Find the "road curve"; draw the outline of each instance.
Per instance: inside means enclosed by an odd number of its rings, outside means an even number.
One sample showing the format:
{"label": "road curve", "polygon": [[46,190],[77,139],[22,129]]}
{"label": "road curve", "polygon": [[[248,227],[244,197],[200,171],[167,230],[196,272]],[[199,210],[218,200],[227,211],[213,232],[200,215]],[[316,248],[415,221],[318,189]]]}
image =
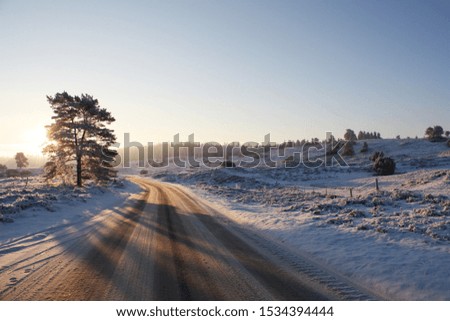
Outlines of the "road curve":
{"label": "road curve", "polygon": [[[123,206],[95,223],[84,226],[71,236],[70,230],[57,237],[54,245],[39,252],[38,246],[33,254],[23,258],[14,265],[0,269],[0,282],[12,282],[0,292],[0,300],[306,300],[369,299],[364,294],[328,275],[324,272],[308,271],[315,268],[286,252],[265,239],[247,232],[219,215],[212,209],[196,198],[177,186],[136,177],[130,179],[143,188],[143,192]],[[15,271],[29,271],[21,278],[11,278]]]}

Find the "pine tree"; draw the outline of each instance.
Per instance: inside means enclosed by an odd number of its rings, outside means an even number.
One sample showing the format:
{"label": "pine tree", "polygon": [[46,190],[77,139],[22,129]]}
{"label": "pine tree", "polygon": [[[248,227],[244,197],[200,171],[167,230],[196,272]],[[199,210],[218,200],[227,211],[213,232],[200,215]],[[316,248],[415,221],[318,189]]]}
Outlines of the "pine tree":
{"label": "pine tree", "polygon": [[105,127],[115,121],[108,110],[99,106],[98,100],[89,95],[71,96],[67,92],[58,93],[53,97],[47,96],[48,101],[55,115],[51,118],[55,121],[47,127],[49,140],[54,142],[45,148],[44,152],[50,156],[50,160],[48,164],[46,173],[48,178],[58,177],[62,179],[65,184],[73,181],[75,171],[76,183],[81,188],[83,179],[93,179],[97,181],[106,181],[114,174],[111,165],[118,152],[109,148],[116,142],[114,131]]}
{"label": "pine tree", "polygon": [[433,130],[434,138],[440,139],[444,133],[444,131],[442,127],[438,125],[437,125],[435,126],[434,126]]}
{"label": "pine tree", "polygon": [[357,137],[353,130],[349,129],[347,129],[345,135],[344,133],[344,138],[345,140],[353,142],[357,140]]}
{"label": "pine tree", "polygon": [[442,127],[438,125],[437,125],[433,127],[428,127],[425,132],[425,134],[431,142],[438,142],[446,140],[441,136],[444,134],[444,131]]}
{"label": "pine tree", "polygon": [[428,127],[425,132],[425,135],[429,138],[427,139],[432,140],[434,136],[434,129],[432,127]]}

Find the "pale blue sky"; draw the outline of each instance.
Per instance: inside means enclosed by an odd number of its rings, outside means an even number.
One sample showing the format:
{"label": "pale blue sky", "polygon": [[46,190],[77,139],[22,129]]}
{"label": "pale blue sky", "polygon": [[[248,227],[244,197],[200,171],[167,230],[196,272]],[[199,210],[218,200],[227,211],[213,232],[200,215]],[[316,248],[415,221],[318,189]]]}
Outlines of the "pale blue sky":
{"label": "pale blue sky", "polygon": [[316,137],[325,138],[325,131],[331,131],[338,137],[342,137],[345,129],[380,131],[383,137],[423,135],[426,126],[438,124],[450,130],[450,0],[404,1],[244,1],[132,1],[36,1],[0,0],[0,107],[2,123],[0,130],[0,147],[3,153],[36,143],[39,129],[50,122],[51,112],[45,97],[65,90],[72,94],[90,93],[118,119],[113,126],[120,138],[126,132],[131,132],[131,138],[142,142],[171,140],[177,132],[184,141],[192,132],[199,141],[262,141],[265,134],[271,133],[273,141]]}

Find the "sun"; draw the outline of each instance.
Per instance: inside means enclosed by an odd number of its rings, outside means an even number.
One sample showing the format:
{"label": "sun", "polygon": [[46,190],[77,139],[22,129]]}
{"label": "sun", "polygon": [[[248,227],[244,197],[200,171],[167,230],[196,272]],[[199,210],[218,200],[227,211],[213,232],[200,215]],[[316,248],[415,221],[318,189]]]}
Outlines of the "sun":
{"label": "sun", "polygon": [[42,154],[42,150],[48,141],[47,137],[46,130],[43,126],[38,126],[40,127],[35,127],[26,129],[23,134],[23,139],[22,137],[24,153],[26,153],[34,155],[38,155]]}

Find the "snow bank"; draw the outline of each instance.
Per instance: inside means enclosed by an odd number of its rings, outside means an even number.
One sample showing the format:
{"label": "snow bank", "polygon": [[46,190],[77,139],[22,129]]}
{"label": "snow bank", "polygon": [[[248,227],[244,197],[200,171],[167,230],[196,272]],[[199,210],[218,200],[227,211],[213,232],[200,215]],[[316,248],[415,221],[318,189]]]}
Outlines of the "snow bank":
{"label": "snow bank", "polygon": [[45,184],[39,177],[31,177],[27,185],[25,180],[15,179],[0,179],[0,218],[4,223],[0,222],[0,245],[10,242],[17,238],[35,234],[42,230],[87,220],[107,208],[122,204],[126,198],[139,191],[139,187],[129,181],[121,180],[107,187],[88,185],[82,188],[64,187],[57,187]]}

